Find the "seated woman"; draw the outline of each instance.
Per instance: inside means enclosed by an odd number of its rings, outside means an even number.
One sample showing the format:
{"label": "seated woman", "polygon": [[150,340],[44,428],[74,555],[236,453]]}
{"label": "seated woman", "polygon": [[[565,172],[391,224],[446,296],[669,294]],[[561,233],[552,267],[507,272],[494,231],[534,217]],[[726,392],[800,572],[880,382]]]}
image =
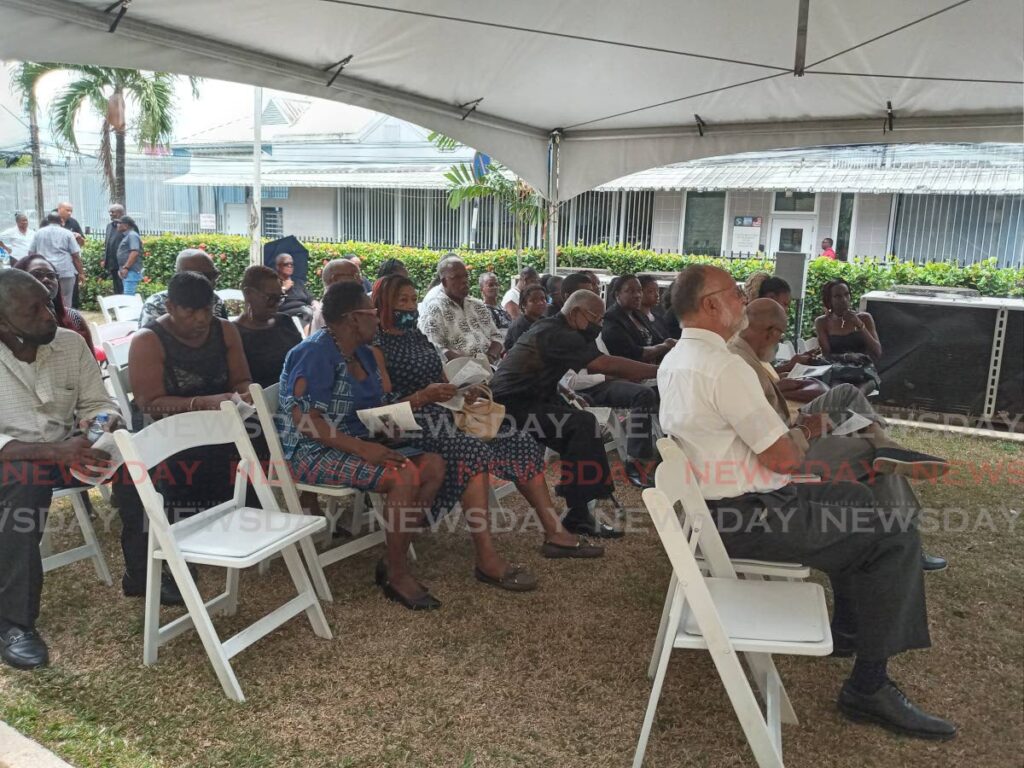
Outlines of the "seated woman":
{"label": "seated woman", "polygon": [[851,293],[849,284],[841,278],[829,281],[822,288],[821,299],[827,313],[815,319],[814,325],[822,356],[829,360],[838,355],[855,354],[867,355],[876,365],[882,356],[882,350],[872,316],[866,312],[857,312],[851,308]]}
{"label": "seated woman", "polygon": [[[250,374],[238,330],[234,324],[214,316],[215,293],[211,284],[201,273],[185,271],[175,274],[168,284],[165,315],[152,321],[133,335],[129,355],[129,374],[135,402],[142,414],[155,418],[187,412],[219,409],[222,402],[239,397],[248,398]],[[227,500],[232,496],[234,483],[233,465],[238,459],[237,453],[219,445],[190,449],[168,458],[156,486],[163,498],[171,520],[201,511]],[[122,537],[126,566],[124,588],[126,594],[140,594],[146,582],[147,537],[142,521],[126,521]]]}
{"label": "seated woman", "polygon": [[641,289],[641,303],[640,312],[657,332],[661,339],[678,338],[678,334],[673,335],[666,321],[666,314],[671,314],[663,308],[660,288],[656,278],[652,275],[641,275],[637,276]]}
{"label": "seated woman", "polygon": [[[408,278],[392,277],[381,281],[372,298],[380,316],[380,328],[373,342],[382,354],[381,371],[394,396],[410,401],[425,435],[418,444],[425,450],[438,452],[445,458],[450,471],[441,495],[449,507],[460,501],[464,510],[474,510],[471,525],[478,558],[477,577],[485,573],[488,583],[502,576],[504,563],[494,552],[486,522],[489,473],[514,483],[536,512],[546,535],[541,553],[548,558],[597,557],[603,553],[603,548],[586,545],[563,528],[554,507],[544,476],[544,449],[538,442],[525,434],[504,429],[496,439],[485,442],[456,429],[451,411],[436,404],[452,397],[457,391],[447,381],[436,349],[416,327],[416,288]],[[454,476],[456,466],[463,478]]]}
{"label": "seated woman", "polygon": [[604,324],[601,335],[609,354],[656,365],[675,344],[674,339],[665,339],[641,312],[641,301],[642,293],[639,280],[632,274],[625,274],[612,281],[609,287],[609,308],[604,317]]}
{"label": "seated woman", "polygon": [[519,305],[520,309],[520,314],[512,323],[505,336],[504,347],[506,351],[510,350],[515,344],[519,337],[529,329],[535,321],[543,318],[548,307],[547,300],[547,295],[543,287],[539,285],[532,285],[521,292]]}
{"label": "seated woman", "polygon": [[59,327],[74,331],[83,337],[91,350],[96,352],[88,325],[84,317],[75,309],[66,305],[62,295],[57,274],[48,259],[39,255],[29,255],[14,263],[14,268],[27,272],[41,282],[48,289],[54,313]]}
{"label": "seated woman", "polygon": [[506,310],[499,304],[498,297],[500,285],[497,275],[492,272],[486,272],[480,275],[478,282],[482,300],[489,311],[496,327],[502,334],[506,334],[512,322],[512,318]]}
{"label": "seated woman", "polygon": [[546,311],[546,316],[553,316],[560,311],[564,303],[564,297],[562,291],[563,281],[563,277],[557,275],[549,274],[542,277],[541,284],[545,289],[548,299],[548,307]]}
{"label": "seated woman", "polygon": [[287,353],[302,341],[302,336],[291,317],[277,311],[283,300],[282,283],[277,273],[268,267],[254,265],[246,268],[240,285],[244,296],[244,307],[242,313],[234,322],[238,330],[253,381],[266,388],[278,383]]}
{"label": "seated woman", "polygon": [[291,316],[298,317],[304,328],[312,321],[314,312],[313,305],[313,298],[302,281],[294,278],[295,265],[293,257],[287,253],[280,253],[275,259],[275,269],[281,280],[284,297],[278,309],[279,312]]}

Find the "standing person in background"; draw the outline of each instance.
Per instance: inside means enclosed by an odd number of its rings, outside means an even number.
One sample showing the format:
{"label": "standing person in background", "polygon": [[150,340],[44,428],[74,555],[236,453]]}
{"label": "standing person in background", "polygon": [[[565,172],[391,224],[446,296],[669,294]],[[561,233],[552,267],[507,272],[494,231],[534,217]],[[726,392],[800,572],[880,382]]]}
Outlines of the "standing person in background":
{"label": "standing person in background", "polygon": [[0,267],[5,268],[12,265],[17,261],[29,255],[29,248],[37,231],[29,227],[28,217],[23,212],[16,212],[15,217],[15,226],[9,228],[0,233],[0,247],[7,251],[8,257]]}
{"label": "standing person in background", "polygon": [[143,275],[143,254],[142,245],[137,226],[132,218],[125,215],[118,220],[118,229],[122,236],[116,255],[118,267],[118,275],[122,282],[124,295],[134,295],[138,284],[141,280]]}
{"label": "standing person in background", "polygon": [[[56,211],[60,218],[62,227],[73,234],[77,243],[80,248],[84,245],[85,240],[82,228],[78,221],[72,216],[73,212],[73,207],[71,203],[67,202],[62,202],[57,205]],[[85,275],[84,270],[79,269],[79,279],[74,285],[73,294],[71,300],[71,305],[76,309],[80,308],[79,287],[85,281]]]}
{"label": "standing person in background", "polygon": [[830,238],[824,238],[821,244],[822,252],[818,258],[824,258],[832,260],[836,260],[837,256],[833,247],[834,241]]}
{"label": "standing person in background", "polygon": [[110,275],[113,283],[113,294],[124,294],[124,288],[119,272],[120,267],[117,260],[118,248],[125,234],[119,229],[118,220],[127,213],[122,205],[116,203],[109,206],[108,211],[110,219],[105,230],[103,267],[105,272]]}
{"label": "standing person in background", "polygon": [[72,232],[64,228],[59,215],[55,211],[47,215],[46,224],[35,235],[29,248],[30,253],[42,255],[52,264],[60,282],[63,296],[68,297],[73,295],[78,282],[84,280],[84,271],[81,260],[81,248]]}
{"label": "standing person in background", "polygon": [[504,337],[513,322],[508,312],[498,304],[498,295],[500,288],[499,280],[496,274],[492,272],[485,272],[478,278],[478,284],[483,302],[490,313],[495,326]]}

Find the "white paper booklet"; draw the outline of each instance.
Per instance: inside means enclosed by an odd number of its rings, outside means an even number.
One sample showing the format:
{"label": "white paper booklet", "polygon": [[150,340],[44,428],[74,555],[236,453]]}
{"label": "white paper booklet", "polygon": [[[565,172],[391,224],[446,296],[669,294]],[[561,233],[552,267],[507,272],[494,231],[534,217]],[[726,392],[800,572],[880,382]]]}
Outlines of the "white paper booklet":
{"label": "white paper booklet", "polygon": [[97,450],[110,454],[111,467],[101,475],[96,477],[87,477],[73,468],[69,471],[75,478],[84,483],[91,486],[99,485],[107,481],[124,461],[117,446],[112,433],[104,432],[91,447]]}
{"label": "white paper booklet", "polygon": [[251,416],[256,413],[256,407],[253,405],[241,399],[240,395],[238,393],[234,393],[231,399],[237,407],[239,414],[243,421],[247,419]]}
{"label": "white paper booklet", "polygon": [[799,378],[816,377],[824,375],[831,367],[831,365],[811,366],[797,363],[788,374],[788,378],[794,379]]}
{"label": "white paper booklet", "polygon": [[357,416],[367,428],[371,436],[398,437],[404,432],[420,432],[421,428],[415,420],[410,404],[405,402],[369,409],[357,410]]}
{"label": "white paper booklet", "polygon": [[851,434],[859,431],[870,425],[872,421],[860,414],[852,413],[848,419],[834,428],[831,433],[833,436],[842,436]]}
{"label": "white paper booklet", "polygon": [[474,385],[488,382],[494,374],[490,365],[475,358],[456,358],[445,364],[444,369],[449,382],[459,389],[464,389]]}

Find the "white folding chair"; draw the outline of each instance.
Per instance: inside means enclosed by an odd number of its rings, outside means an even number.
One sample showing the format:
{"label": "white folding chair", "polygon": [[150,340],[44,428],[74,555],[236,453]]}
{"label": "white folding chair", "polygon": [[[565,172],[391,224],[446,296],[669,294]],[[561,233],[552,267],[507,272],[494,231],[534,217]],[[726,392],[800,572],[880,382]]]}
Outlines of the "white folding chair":
{"label": "white folding chair", "polygon": [[104,342],[113,341],[124,339],[139,329],[137,320],[124,320],[100,324],[92,323],[89,324],[94,345],[102,346]]}
{"label": "white folding chair", "polygon": [[[311,539],[327,525],[322,518],[281,513],[234,404],[226,401],[218,412],[192,412],[175,415],[156,422],[135,434],[120,429],[114,434],[117,446],[132,475],[149,523],[149,544],[144,629],[144,665],[156,664],[159,646],[190,629],[196,630],[226,696],[238,702],[245,698],[230,663],[231,658],[295,616],[305,613],[317,637],[333,637],[299,554],[300,547],[308,558],[316,554]],[[162,495],[157,493],[148,471],[174,454],[194,447],[234,444],[241,458],[236,472],[233,499],[171,525],[165,513]],[[235,614],[238,605],[239,571],[281,553],[298,595],[224,642],[220,639],[210,619],[214,613]],[[188,613],[160,627],[160,593],[163,562],[167,565],[180,589]],[[227,569],[225,591],[205,603],[187,566],[192,563]],[[245,507],[246,490],[251,481],[262,508]]]}
{"label": "white folding chair", "polygon": [[244,301],[244,293],[239,289],[220,289],[215,291],[216,295],[223,301]]}
{"label": "white folding chair", "polygon": [[[677,512],[664,493],[656,488],[645,490],[642,495],[669,559],[680,588],[670,592],[669,629],[659,644],[657,668],[634,759],[633,768],[641,767],[671,653],[676,648],[709,651],[759,768],[783,768],[781,724],[798,722],[772,659],[772,654],[823,656],[832,652],[832,641],[823,587],[810,582],[739,580],[691,471],[681,501],[682,513],[689,525],[685,532]],[[764,701],[764,712],[748,681],[741,656]],[[701,549],[711,576],[706,578],[695,555]]]}
{"label": "white folding chair", "polygon": [[[681,447],[671,438],[662,438],[656,443],[663,462],[655,471],[655,486],[664,493],[673,506],[681,502],[687,486],[692,480],[689,475],[690,466]],[[739,577],[750,580],[765,579],[789,581],[804,580],[810,577],[810,568],[798,563],[735,558],[730,560],[733,568]],[[669,620],[668,613],[671,602],[678,585],[674,572],[670,580],[657,637],[648,670],[648,677],[653,679],[656,669],[659,651]],[[709,571],[702,553],[698,547],[694,554],[703,573]],[[684,532],[688,532],[690,524],[688,518],[681,520]]]}
{"label": "white folding chair", "polygon": [[48,516],[40,546],[42,557],[42,570],[46,573],[84,559],[91,559],[98,578],[108,586],[112,586],[112,578],[83,498],[89,491],[88,487],[57,489],[53,494],[53,500],[65,498],[69,499],[84,540],[82,545],[57,553],[52,552],[52,540],[49,526],[51,518]]}
{"label": "white folding chair", "polygon": [[[250,392],[269,451],[268,483],[282,491],[288,511],[297,515],[305,515],[299,496],[299,492],[310,492],[328,497],[327,518],[334,523],[337,518],[337,504],[340,499],[351,498],[353,502],[352,522],[350,528],[355,538],[345,543],[314,554],[314,559],[310,564],[310,571],[318,596],[327,601],[334,600],[322,568],[384,542],[384,522],[381,514],[382,502],[378,494],[366,494],[370,499],[369,510],[364,504],[364,491],[341,486],[330,486],[296,482],[284,454],[275,422],[279,407],[279,384],[265,389],[258,384],[251,384]],[[368,524],[366,534],[358,536],[364,522]],[[373,520],[380,522],[380,529],[374,531]],[[415,560],[415,550],[410,545],[409,554]]]}
{"label": "white folding chair", "polygon": [[105,322],[135,321],[136,327],[143,308],[143,299],[138,293],[130,296],[119,294],[115,295],[98,297],[98,302]]}
{"label": "white folding chair", "polygon": [[128,364],[131,341],[130,337],[117,340],[117,342],[105,341],[101,344],[107,360],[108,370],[113,367],[126,368]]}
{"label": "white folding chair", "polygon": [[298,316],[292,316],[292,320],[294,324],[299,332],[300,336],[304,338],[307,336],[306,329],[303,325],[302,322]]}

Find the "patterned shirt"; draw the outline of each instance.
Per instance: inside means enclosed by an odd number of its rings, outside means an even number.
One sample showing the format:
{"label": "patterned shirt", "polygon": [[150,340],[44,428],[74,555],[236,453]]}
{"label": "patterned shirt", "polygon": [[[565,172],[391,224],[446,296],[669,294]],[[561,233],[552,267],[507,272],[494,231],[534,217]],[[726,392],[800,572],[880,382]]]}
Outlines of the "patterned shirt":
{"label": "patterned shirt", "polygon": [[[150,296],[144,303],[139,320],[139,327],[143,328],[151,322],[167,314],[166,306],[167,296],[167,291],[161,291]],[[229,319],[226,305],[219,297],[215,297],[214,316],[225,320]]]}
{"label": "patterned shirt", "polygon": [[18,360],[5,344],[0,343],[0,448],[13,440],[28,442],[57,442],[67,439],[76,427],[78,420],[91,419],[101,412],[119,415],[119,410],[103,385],[100,371],[92,352],[79,334],[59,327],[52,343],[38,347],[36,359],[32,364]]}
{"label": "patterned shirt", "polygon": [[502,344],[503,334],[498,331],[488,308],[481,300],[466,296],[462,306],[443,293],[424,307],[420,323],[421,330],[434,345],[442,350],[450,350],[465,355],[486,354],[492,343]]}

